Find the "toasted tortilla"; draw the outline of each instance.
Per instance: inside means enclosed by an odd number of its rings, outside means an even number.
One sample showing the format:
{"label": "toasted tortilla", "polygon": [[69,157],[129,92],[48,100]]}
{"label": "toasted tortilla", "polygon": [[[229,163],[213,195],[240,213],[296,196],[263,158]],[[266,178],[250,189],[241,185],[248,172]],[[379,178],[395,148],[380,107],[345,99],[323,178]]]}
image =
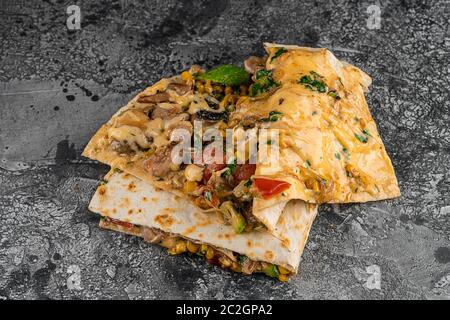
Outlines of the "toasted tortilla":
{"label": "toasted tortilla", "polygon": [[[371,78],[357,67],[341,62],[328,50],[277,44],[266,43],[265,48],[268,54],[265,68],[272,71],[274,80],[281,86],[266,99],[242,99],[233,114],[231,124],[237,124],[245,117],[264,118],[272,111],[282,112],[282,117],[277,121],[267,123],[266,128],[280,130],[280,151],[279,162],[258,163],[254,177],[268,177],[289,182],[292,186],[282,194],[269,199],[255,198],[253,209],[257,217],[265,212],[262,209],[283,203],[290,199],[300,199],[312,203],[342,203],[374,201],[398,197],[400,192],[394,170],[367,105],[364,94],[371,82]],[[314,87],[305,85],[299,81],[302,76],[311,76],[312,72],[320,75],[327,88],[327,92],[318,92]],[[287,49],[282,54],[276,55],[280,48]]]}
{"label": "toasted tortilla", "polygon": [[231,226],[223,224],[215,213],[202,213],[188,201],[163,190],[158,190],[151,185],[129,174],[122,172],[112,172],[106,177],[107,183],[99,186],[89,205],[90,210],[103,216],[130,224],[152,228],[156,228],[165,232],[179,235],[186,239],[210,245],[224,250],[228,250],[246,256],[255,261],[261,261],[281,266],[293,273],[297,272],[301,256],[313,221],[317,212],[317,206],[304,203],[303,201],[297,200],[290,201],[284,208],[276,228],[282,239],[278,238],[267,231],[256,231],[240,234],[236,234]]}

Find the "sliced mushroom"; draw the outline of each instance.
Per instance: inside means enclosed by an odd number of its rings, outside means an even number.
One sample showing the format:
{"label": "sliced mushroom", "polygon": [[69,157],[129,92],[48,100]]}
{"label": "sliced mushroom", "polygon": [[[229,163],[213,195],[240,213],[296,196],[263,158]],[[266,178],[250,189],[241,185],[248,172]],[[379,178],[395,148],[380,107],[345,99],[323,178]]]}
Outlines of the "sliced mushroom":
{"label": "sliced mushroom", "polygon": [[160,118],[165,120],[167,119],[171,119],[175,117],[180,113],[181,113],[181,109],[177,107],[167,108],[165,108],[158,106],[152,111],[151,118],[153,119]]}
{"label": "sliced mushroom", "polygon": [[145,169],[155,177],[163,177],[167,175],[172,172],[174,167],[171,157],[171,152],[172,148],[168,147],[169,148],[164,148],[159,150],[145,161],[144,164]]}
{"label": "sliced mushroom", "polygon": [[254,74],[259,70],[263,69],[265,64],[265,59],[260,57],[254,56],[250,56],[249,58],[244,61],[244,66],[246,71],[252,74]]}
{"label": "sliced mushroom", "polygon": [[135,153],[134,152],[134,151],[130,145],[126,142],[124,142],[114,141],[116,140],[112,141],[110,145],[113,150],[119,154],[123,154],[127,155]]}
{"label": "sliced mushroom", "polygon": [[174,82],[167,85],[167,89],[175,91],[178,95],[183,95],[191,91],[191,86],[183,83],[178,83]]}
{"label": "sliced mushroom", "polygon": [[152,95],[144,96],[139,97],[137,101],[140,103],[157,103],[168,102],[170,97],[168,93],[164,92],[160,93],[157,93]]}
{"label": "sliced mushroom", "polygon": [[153,228],[143,228],[142,235],[142,236],[144,239],[146,241],[150,243],[157,243],[161,242],[165,237],[166,239],[166,234],[163,232],[157,229]]}

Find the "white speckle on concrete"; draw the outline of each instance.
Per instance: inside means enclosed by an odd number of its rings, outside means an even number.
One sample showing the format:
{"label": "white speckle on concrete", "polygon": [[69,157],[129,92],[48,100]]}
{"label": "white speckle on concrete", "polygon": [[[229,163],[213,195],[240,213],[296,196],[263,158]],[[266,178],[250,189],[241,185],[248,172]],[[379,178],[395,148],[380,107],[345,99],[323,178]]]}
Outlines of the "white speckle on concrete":
{"label": "white speckle on concrete", "polygon": [[107,267],[106,270],[107,275],[111,278],[114,278],[116,274],[116,267],[113,265],[111,265]]}

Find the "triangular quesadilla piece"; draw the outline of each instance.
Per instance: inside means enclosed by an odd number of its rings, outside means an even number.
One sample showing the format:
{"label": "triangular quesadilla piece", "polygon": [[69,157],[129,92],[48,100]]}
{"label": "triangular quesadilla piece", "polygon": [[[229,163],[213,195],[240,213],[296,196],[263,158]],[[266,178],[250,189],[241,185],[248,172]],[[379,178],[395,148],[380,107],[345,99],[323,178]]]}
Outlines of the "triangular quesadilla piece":
{"label": "triangular quesadilla piece", "polygon": [[300,260],[312,223],[316,215],[317,205],[310,205],[298,200],[290,201],[283,210],[277,229],[283,236],[282,241],[267,231],[256,231],[240,234],[236,234],[231,226],[223,225],[217,215],[200,211],[187,200],[176,196],[166,191],[158,190],[150,184],[124,172],[113,171],[105,177],[104,182],[98,188],[89,205],[90,210],[103,216],[99,226],[142,237],[146,240],[167,247],[171,254],[186,252],[196,253],[205,256],[209,262],[243,273],[263,272],[284,281],[291,275],[297,273]]}

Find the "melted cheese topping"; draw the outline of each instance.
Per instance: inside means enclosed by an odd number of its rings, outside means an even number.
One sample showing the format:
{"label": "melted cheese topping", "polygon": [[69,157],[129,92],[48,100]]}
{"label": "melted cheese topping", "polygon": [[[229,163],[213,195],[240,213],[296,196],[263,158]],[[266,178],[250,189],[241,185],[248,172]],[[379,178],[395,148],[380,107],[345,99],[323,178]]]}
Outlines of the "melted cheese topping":
{"label": "melted cheese topping", "polygon": [[[392,165],[377,131],[376,125],[371,116],[364,97],[364,91],[370,83],[370,78],[356,67],[342,64],[326,49],[312,49],[291,48],[285,53],[272,60],[279,47],[269,47],[266,69],[272,70],[274,79],[281,87],[266,99],[242,99],[238,102],[236,111],[231,118],[238,121],[249,116],[266,118],[271,111],[278,111],[284,115],[277,121],[263,124],[280,130],[280,157],[277,163],[258,163],[255,176],[266,176],[287,181],[292,184],[284,198],[298,198],[311,202],[345,202],[373,200],[398,196],[399,192]],[[340,99],[307,87],[299,82],[300,78],[312,72],[319,74],[329,90],[337,93]],[[357,135],[368,139],[366,143],[359,141]],[[273,203],[281,200],[279,196],[268,202]]]}

